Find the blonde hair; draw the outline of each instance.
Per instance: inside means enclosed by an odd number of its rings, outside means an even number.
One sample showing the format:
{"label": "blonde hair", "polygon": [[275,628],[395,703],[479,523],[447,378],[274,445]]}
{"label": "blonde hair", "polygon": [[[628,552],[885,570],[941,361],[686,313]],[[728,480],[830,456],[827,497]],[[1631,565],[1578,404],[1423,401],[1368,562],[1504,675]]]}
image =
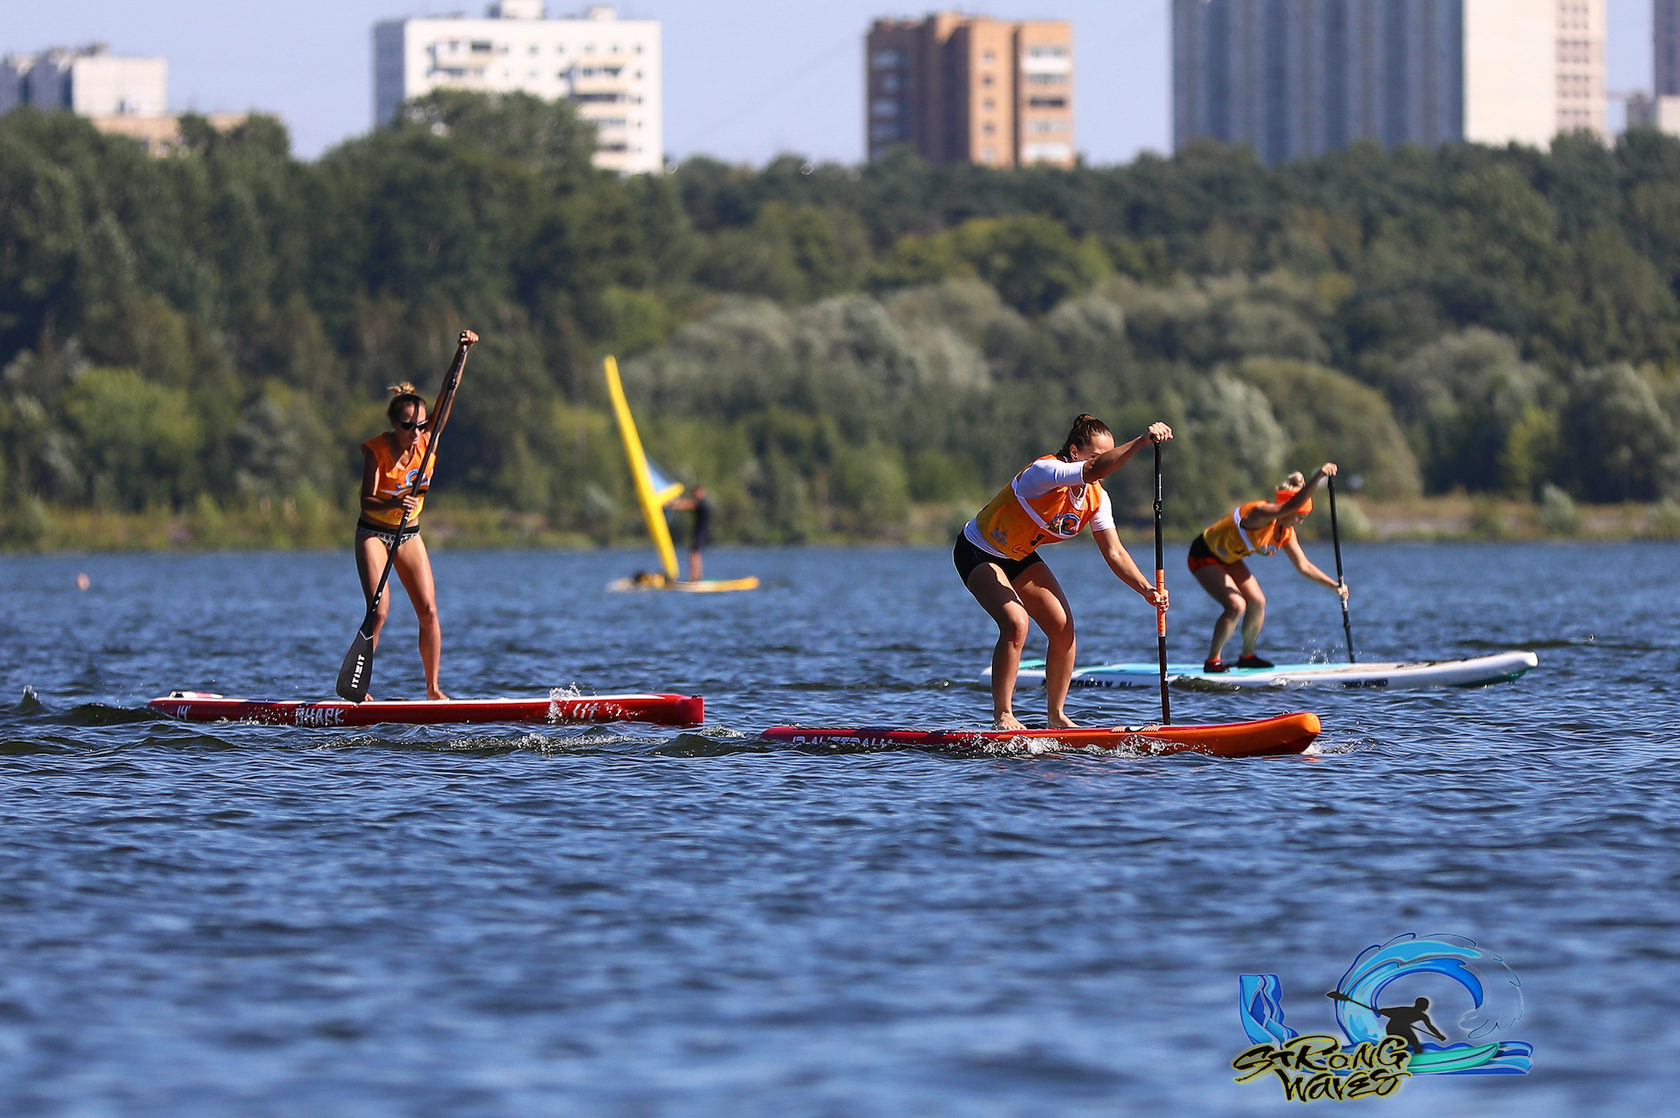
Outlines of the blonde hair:
{"label": "blonde hair", "polygon": [[388,418],[393,422],[397,420],[399,411],[411,403],[423,410],[427,409],[426,401],[417,392],[414,385],[406,381],[387,386],[387,390],[393,394],[393,398],[389,403],[387,409]]}
{"label": "blonde hair", "polygon": [[1283,483],[1277,489],[1297,491],[1305,486],[1305,478],[1303,474],[1298,471],[1290,473]]}

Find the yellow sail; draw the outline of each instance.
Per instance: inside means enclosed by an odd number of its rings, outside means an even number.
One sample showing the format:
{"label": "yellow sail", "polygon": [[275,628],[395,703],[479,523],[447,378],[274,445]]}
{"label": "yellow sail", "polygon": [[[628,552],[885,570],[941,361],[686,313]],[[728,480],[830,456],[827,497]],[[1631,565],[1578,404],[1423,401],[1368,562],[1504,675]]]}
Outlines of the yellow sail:
{"label": "yellow sail", "polygon": [[681,495],[683,487],[680,483],[657,484],[635,427],[622,386],[615,358],[609,355],[604,362],[606,381],[647,529],[660,557],[667,583],[674,583],[678,577],[677,558],[664,512],[667,503]]}

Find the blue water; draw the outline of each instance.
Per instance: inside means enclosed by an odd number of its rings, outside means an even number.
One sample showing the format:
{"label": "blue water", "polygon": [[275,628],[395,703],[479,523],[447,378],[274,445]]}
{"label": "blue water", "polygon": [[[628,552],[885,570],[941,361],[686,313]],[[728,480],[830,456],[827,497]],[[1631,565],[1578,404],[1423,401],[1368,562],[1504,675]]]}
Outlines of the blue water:
{"label": "blue water", "polygon": [[[603,584],[648,562],[640,554],[435,553],[446,632],[444,687],[456,696],[544,695],[551,686],[702,693],[709,717],[699,731],[638,727],[301,729],[173,723],[150,716],[145,700],[178,687],[263,697],[325,697],[362,611],[349,554],[0,558],[0,1115],[1057,1115],[1298,1113],[1275,1082],[1236,1085],[1239,975],[1277,973],[1289,1023],[1304,1032],[1333,1031],[1328,991],[1361,951],[1404,933],[1455,933],[1498,953],[1521,982],[1523,1015],[1507,1035],[1535,1047],[1528,1076],[1416,1076],[1372,1112],[1401,1115],[1659,1114],[1671,1104],[1680,1034],[1680,654],[1672,545],[1356,545],[1345,549],[1355,638],[1366,658],[1458,657],[1528,647],[1542,663],[1523,681],[1475,691],[1173,695],[1176,722],[1221,721],[1310,708],[1325,720],[1322,754],[1281,759],[803,751],[769,746],[754,731],[777,721],[980,725],[990,706],[977,682],[993,633],[939,550],[714,552],[707,573],[764,577],[756,594],[607,595]],[[1082,662],[1153,657],[1154,615],[1079,542],[1051,553],[1080,620]],[[1258,568],[1273,602],[1262,650],[1280,660],[1341,655],[1336,599],[1276,562]],[[413,621],[400,592],[373,679],[379,698],[420,693]],[[1171,656],[1199,660],[1214,610],[1174,562]],[[1069,710],[1093,723],[1147,721],[1153,692],[1075,692]],[[1448,1032],[1465,1005],[1431,988]]]}

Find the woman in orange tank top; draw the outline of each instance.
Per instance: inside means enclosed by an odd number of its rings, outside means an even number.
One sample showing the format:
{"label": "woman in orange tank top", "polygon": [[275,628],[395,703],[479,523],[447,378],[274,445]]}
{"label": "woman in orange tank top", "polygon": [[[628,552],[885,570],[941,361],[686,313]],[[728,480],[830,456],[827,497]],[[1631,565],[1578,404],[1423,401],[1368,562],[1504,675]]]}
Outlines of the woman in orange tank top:
{"label": "woman in orange tank top", "polygon": [[1153,423],[1145,433],[1117,447],[1111,429],[1091,415],[1078,415],[1060,451],[1029,464],[959,533],[952,558],[966,587],[998,625],[999,634],[992,660],[992,691],[995,727],[1006,731],[1024,728],[1011,709],[1021,657],[1031,622],[1036,622],[1048,639],[1045,678],[1050,728],[1073,727],[1064,709],[1075,657],[1075,633],[1071,608],[1054,574],[1038,555],[1037,547],[1077,536],[1087,524],[1113,574],[1159,609],[1168,606],[1165,590],[1158,593],[1126,551],[1115,530],[1111,508],[1100,483],[1149,443],[1169,440],[1173,435],[1166,423]]}
{"label": "woman in orange tank top", "polygon": [[1307,559],[1295,532],[1312,508],[1312,493],[1321,479],[1336,476],[1336,463],[1324,463],[1309,480],[1294,472],[1276,492],[1274,501],[1247,502],[1205,530],[1191,545],[1188,561],[1190,572],[1223,610],[1215,625],[1203,671],[1222,672],[1233,666],[1221,659],[1223,648],[1241,624],[1242,636],[1241,655],[1234,665],[1239,668],[1270,668],[1274,664],[1258,656],[1255,650],[1265,615],[1266,598],[1245,561],[1246,556],[1282,550],[1302,576],[1336,591],[1345,601],[1348,589]]}
{"label": "woman in orange tank top", "polygon": [[[448,418],[452,400],[435,416],[409,382],[389,387],[394,396],[387,408],[390,429],[362,444],[364,464],[355,546],[358,572],[366,599],[370,601],[389,557],[411,601],[419,622],[419,646],[428,700],[449,698],[440,688],[441,629],[432,570],[426,546],[419,533],[418,518],[431,477],[419,478],[429,449]],[[372,638],[375,651],[388,612],[390,595],[380,598]],[[409,520],[398,535],[406,511]]]}

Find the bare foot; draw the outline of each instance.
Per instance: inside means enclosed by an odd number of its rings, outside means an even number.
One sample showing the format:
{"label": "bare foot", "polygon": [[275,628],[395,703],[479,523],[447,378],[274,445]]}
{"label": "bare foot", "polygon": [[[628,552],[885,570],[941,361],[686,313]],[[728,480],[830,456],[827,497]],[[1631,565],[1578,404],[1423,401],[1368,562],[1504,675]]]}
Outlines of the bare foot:
{"label": "bare foot", "polygon": [[428,687],[427,697],[429,701],[448,701],[449,697],[439,689],[435,687]]}
{"label": "bare foot", "polygon": [[994,729],[1002,731],[1018,731],[1027,729],[1011,712],[1006,711],[994,715]]}
{"label": "bare foot", "polygon": [[1049,727],[1055,729],[1069,729],[1078,728],[1076,724],[1064,714],[1053,716],[1049,719]]}

